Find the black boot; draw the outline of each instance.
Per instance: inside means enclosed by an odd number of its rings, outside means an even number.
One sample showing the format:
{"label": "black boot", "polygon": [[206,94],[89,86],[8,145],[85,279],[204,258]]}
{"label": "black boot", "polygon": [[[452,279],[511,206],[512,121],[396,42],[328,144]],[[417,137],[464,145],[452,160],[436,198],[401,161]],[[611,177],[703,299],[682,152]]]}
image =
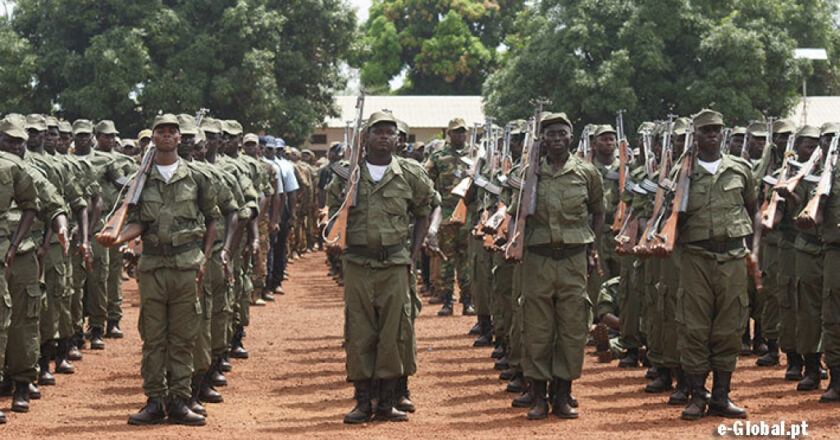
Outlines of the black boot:
{"label": "black boot", "polygon": [[748,356],[752,354],[751,345],[750,328],[750,324],[748,320],[744,333],[742,335],[741,347],[739,355],[742,356]]}
{"label": "black boot", "polygon": [[414,413],[416,409],[413,403],[410,399],[410,392],[408,388],[408,376],[403,376],[398,379],[396,387],[396,399],[395,408],[398,410],[403,412]]}
{"label": "black boot", "polygon": [[213,387],[212,382],[213,377],[216,370],[216,360],[210,367],[207,372],[205,372],[203,380],[201,381],[199,395],[199,401],[207,403],[222,403],[224,400],[222,395]]}
{"label": "black boot", "polygon": [[476,347],[487,347],[491,346],[493,342],[492,327],[491,319],[490,315],[479,315],[478,317],[480,329],[480,336],[474,341],[473,346]]}
{"label": "black boot", "polygon": [[513,376],[510,380],[507,386],[505,391],[511,393],[521,393],[525,385],[524,384],[524,378],[522,372],[515,372]]}
{"label": "black boot", "polygon": [[657,367],[657,377],[646,386],[644,390],[647,393],[661,393],[672,389],[672,377],[671,370],[666,367]]}
{"label": "black boot", "polygon": [[207,413],[205,406],[201,405],[199,396],[201,388],[202,376],[193,376],[191,382],[191,395],[190,399],[187,403],[188,408],[195,413],[206,417]]}
{"label": "black boot", "polygon": [[745,410],[735,405],[729,397],[732,372],[727,372],[715,370],[713,374],[713,382],[712,395],[708,411],[709,415],[715,415],[727,418],[738,418],[743,419],[748,416]]}
{"label": "black boot", "polygon": [[380,421],[400,422],[408,420],[405,412],[400,411],[394,408],[396,387],[398,379],[381,379],[379,382],[379,400],[378,400],[374,419]]}
{"label": "black boot", "polygon": [[505,344],[504,345],[497,336],[495,344],[494,349],[490,357],[494,359],[500,359],[506,355],[507,351]]}
{"label": "black boot", "polygon": [[767,352],[758,358],[756,362],[756,366],[767,367],[772,366],[779,365],[779,351],[777,339],[767,339]]}
{"label": "black boot", "polygon": [[30,403],[29,382],[25,381],[15,381],[15,386],[12,404],[11,411],[16,412],[28,412],[30,408]]}
{"label": "black boot", "polygon": [[104,330],[100,327],[91,327],[90,332],[90,348],[93,350],[104,350],[105,346],[103,338]]}
{"label": "black boot", "polygon": [[821,365],[820,359],[821,355],[820,353],[809,353],[804,355],[805,372],[801,381],[797,385],[797,391],[809,391],[818,389],[821,381],[820,371]]}
{"label": "black boot", "polygon": [[447,294],[443,293],[438,293],[430,298],[429,303],[430,304],[434,305],[443,304],[445,303]]}
{"label": "black boot", "polygon": [[228,383],[225,377],[222,373],[220,367],[221,362],[221,358],[217,358],[213,364],[208,371],[209,378],[208,376],[210,386],[211,385],[220,387],[227,386]]}
{"label": "black boot", "polygon": [[69,338],[59,339],[55,360],[55,373],[60,374],[74,374],[74,366],[69,362],[68,357],[69,350],[72,345]]}
{"label": "black boot", "polygon": [[669,398],[668,405],[683,405],[687,404],[691,390],[690,389],[684,372],[681,367],[674,370],[677,380],[676,386]]}
{"label": "black boot", "polygon": [[452,293],[444,294],[443,300],[443,304],[442,308],[438,311],[437,316],[451,316],[453,313],[453,297]]}
{"label": "black boot", "polygon": [[32,400],[37,400],[41,399],[41,392],[39,388],[37,387],[35,383],[30,382],[29,385],[29,398]]}
{"label": "black boot", "polygon": [[802,371],[804,363],[802,355],[797,352],[786,352],[787,363],[788,365],[785,374],[785,380],[790,381],[798,381],[802,379]]}
{"label": "black boot", "polygon": [[124,333],[121,330],[119,326],[119,320],[109,320],[107,323],[106,334],[105,332],[105,337],[108,338],[120,339],[124,337]]}
{"label": "black boot", "polygon": [[757,355],[762,356],[768,352],[768,347],[764,338],[761,334],[761,324],[760,320],[754,320],[753,333],[754,336],[752,342],[752,352]]}
{"label": "black boot", "polygon": [[639,357],[638,348],[628,348],[626,352],[624,357],[620,360],[618,366],[622,368],[636,368],[639,364]]}
{"label": "black boot", "polygon": [[371,384],[370,380],[364,380],[360,381],[354,381],[354,400],[356,401],[356,405],[351,412],[345,415],[344,419],[344,423],[349,424],[359,424],[369,422],[372,416],[371,395]]}
{"label": "black boot", "polygon": [[471,300],[471,294],[467,293],[468,294],[462,294],[462,305],[463,303],[462,314],[464,316],[473,316],[477,314]]}
{"label": "black boot", "polygon": [[13,389],[14,389],[13,385],[14,385],[10,378],[8,374],[6,374],[3,379],[0,383],[0,396],[9,396],[13,395]]}
{"label": "black boot", "polygon": [[223,372],[224,373],[230,372],[232,370],[232,366],[229,359],[229,353],[226,352],[220,356],[220,359],[218,367],[219,371]]}
{"label": "black boot", "polygon": [[149,397],[146,404],[138,413],[133,414],[129,417],[128,424],[133,425],[155,425],[164,423],[166,420],[166,415],[164,409],[163,400],[159,398],[153,398]]}
{"label": "black boot", "polygon": [[548,404],[546,400],[546,381],[530,380],[531,384],[533,401],[530,409],[527,414],[527,419],[532,420],[538,420],[546,418],[549,411]]}
{"label": "black boot", "polygon": [[38,360],[39,370],[38,385],[47,386],[55,385],[56,382],[54,377],[50,371],[50,354],[53,350],[51,348],[50,343],[41,344],[40,350],[41,356]]}
{"label": "black boot", "polygon": [[705,416],[707,402],[705,398],[705,387],[706,375],[686,374],[686,380],[691,391],[691,396],[689,402],[680,417],[684,420],[697,420]]}
{"label": "black boot", "polygon": [[827,390],[821,395],[820,400],[821,403],[827,403],[840,402],[840,366],[829,366],[830,380]]}
{"label": "black boot", "polygon": [[67,354],[67,359],[70,361],[78,361],[82,360],[82,355],[80,351],[81,345],[79,340],[84,341],[83,337],[80,338],[78,333],[69,338],[69,344]]}
{"label": "black boot", "polygon": [[556,385],[553,387],[555,391],[552,402],[552,414],[564,419],[573,419],[578,418],[578,414],[571,404],[571,381],[555,378]]}
{"label": "black boot", "polygon": [[238,326],[234,331],[233,338],[231,344],[230,357],[237,359],[248,359],[248,353],[245,349],[242,342],[244,335],[244,327]]}
{"label": "black boot", "polygon": [[518,408],[530,408],[534,401],[534,395],[533,388],[530,381],[524,381],[522,395],[515,397],[512,401],[512,406]]}
{"label": "black boot", "polygon": [[509,361],[509,357],[506,353],[501,358],[494,362],[494,369],[500,371],[507,371],[510,367]]}
{"label": "black boot", "polygon": [[187,399],[179,397],[175,397],[169,405],[167,409],[167,422],[170,424],[175,424],[191,426],[202,426],[206,425],[206,418],[203,416],[192,411],[187,404]]}
{"label": "black boot", "polygon": [[469,330],[468,335],[471,336],[479,336],[481,333],[480,323],[478,320],[475,325]]}

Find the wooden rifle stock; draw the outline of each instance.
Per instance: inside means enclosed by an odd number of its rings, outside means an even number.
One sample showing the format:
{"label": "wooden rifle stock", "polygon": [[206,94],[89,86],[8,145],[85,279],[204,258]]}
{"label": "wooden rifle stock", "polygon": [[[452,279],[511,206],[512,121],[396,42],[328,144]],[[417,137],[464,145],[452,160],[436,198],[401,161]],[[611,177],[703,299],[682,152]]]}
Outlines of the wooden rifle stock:
{"label": "wooden rifle stock", "polygon": [[145,154],[138,170],[132,179],[128,189],[122,200],[120,207],[111,215],[105,225],[99,233],[95,235],[96,240],[102,245],[106,247],[116,246],[122,243],[117,241],[126,219],[129,206],[137,203],[144,187],[153,163],[156,151],[154,145],[150,145]]}
{"label": "wooden rifle stock", "polygon": [[449,223],[454,224],[460,225],[465,223],[467,218],[467,207],[463,199],[461,198],[456,206],[449,219]]}
{"label": "wooden rifle stock", "polygon": [[348,221],[350,207],[354,204],[353,201],[355,190],[357,184],[352,177],[348,181],[349,184],[345,196],[345,200],[327,234],[327,242],[333,247],[343,250],[346,248],[346,232]]}
{"label": "wooden rifle stock", "polygon": [[623,111],[618,111],[617,127],[619,146],[619,156],[620,160],[619,171],[619,201],[616,212],[614,217],[614,221],[610,228],[613,233],[617,234],[625,224],[626,214],[627,208],[626,203],[622,198],[624,193],[627,180],[627,171],[629,159],[629,144],[624,134],[623,121]]}

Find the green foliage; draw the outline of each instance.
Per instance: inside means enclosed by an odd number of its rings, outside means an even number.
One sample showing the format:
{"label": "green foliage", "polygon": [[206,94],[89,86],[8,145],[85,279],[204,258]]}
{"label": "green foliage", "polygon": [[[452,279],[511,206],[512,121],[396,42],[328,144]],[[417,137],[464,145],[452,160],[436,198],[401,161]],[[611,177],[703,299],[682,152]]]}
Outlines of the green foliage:
{"label": "green foliage", "polygon": [[343,0],[183,0],[176,2],[157,0],[19,0],[10,26],[0,27],[0,80],[4,89],[0,102],[0,111],[51,111],[54,105],[65,118],[114,119],[123,132],[131,135],[147,125],[157,112],[192,112],[207,106],[215,116],[241,120],[248,130],[265,130],[282,135],[293,144],[302,142],[325,116],[334,112],[332,101],[333,92],[345,85],[339,74],[339,63],[346,57],[355,36],[355,18]]}
{"label": "green foliage", "polygon": [[376,0],[370,9],[370,16],[363,29],[365,35],[351,64],[361,68],[362,84],[370,90],[389,92],[388,82],[405,71],[407,79],[398,93],[411,94],[478,94],[486,77],[498,68],[501,55],[498,50],[514,26],[516,15],[523,7],[525,0]]}
{"label": "green foliage", "polygon": [[[543,0],[520,15],[527,18],[527,26],[518,25],[518,32],[507,40],[515,42],[505,58],[506,66],[489,77],[483,88],[489,114],[506,119],[520,118],[533,112],[529,101],[538,96],[548,96],[552,101],[551,109],[564,110],[579,122],[612,122],[618,109],[628,109],[629,127],[644,120],[662,119],[669,113],[687,115],[708,106],[722,111],[728,123],[742,123],[762,116],[786,114],[795,101],[803,78],[811,72],[809,63],[792,58],[795,47],[826,47],[831,59],[840,54],[840,34],[832,18],[836,12],[835,2],[816,0],[737,0],[732,2],[673,0]],[[830,93],[839,85],[837,65],[817,61],[813,66],[813,86],[809,82],[809,94]]]}

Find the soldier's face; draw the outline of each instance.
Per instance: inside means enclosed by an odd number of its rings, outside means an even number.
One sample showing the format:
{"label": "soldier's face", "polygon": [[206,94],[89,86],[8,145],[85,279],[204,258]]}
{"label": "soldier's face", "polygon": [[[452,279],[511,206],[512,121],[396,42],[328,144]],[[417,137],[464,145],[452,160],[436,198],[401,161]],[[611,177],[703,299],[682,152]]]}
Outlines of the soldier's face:
{"label": "soldier's face", "polygon": [[751,158],[756,159],[760,158],[762,154],[766,141],[766,137],[762,136],[758,136],[748,135],[748,142],[749,154]]}
{"label": "soldier's face", "polygon": [[543,128],[541,138],[544,147],[547,148],[547,154],[554,156],[562,156],[568,154],[571,143],[574,137],[571,128],[568,124],[561,122],[555,122]]}
{"label": "soldier's face", "polygon": [[258,144],[255,142],[248,142],[244,144],[243,149],[246,154],[250,156],[256,156],[258,148]]}
{"label": "soldier's face", "polygon": [[699,149],[707,151],[719,150],[721,137],[721,132],[722,126],[714,125],[708,125],[710,126],[699,127],[695,129],[695,138]]}
{"label": "soldier's face", "polygon": [[100,134],[96,136],[98,148],[104,151],[109,152],[115,147],[116,143],[116,134]]}
{"label": "soldier's face", "polygon": [[796,148],[797,156],[798,161],[803,162],[808,160],[816,149],[816,147],[820,144],[820,140],[813,138],[800,138],[797,143],[798,144]]}
{"label": "soldier's face", "polygon": [[828,152],[832,138],[835,134],[826,134],[821,136],[819,142],[820,146],[824,152]]}
{"label": "soldier's face", "polygon": [[616,147],[616,138],[615,134],[611,133],[606,133],[596,137],[594,147],[597,153],[604,156],[609,156],[614,155]]}
{"label": "soldier's face", "polygon": [[729,148],[730,154],[736,156],[740,156],[743,148],[744,136],[742,135],[735,135],[730,138],[730,144]]}
{"label": "soldier's face", "polygon": [[0,137],[0,150],[9,153],[19,156],[22,156],[26,144],[22,138],[13,137],[8,135],[2,134]]}
{"label": "soldier's face", "polygon": [[448,131],[449,139],[450,137],[450,142],[454,147],[459,148],[463,147],[466,141],[466,128],[459,128],[457,129]]}
{"label": "soldier's face", "polygon": [[35,129],[28,129],[27,133],[29,137],[26,143],[27,146],[32,147],[39,147],[44,141],[45,133],[47,133],[43,131],[39,131]]}
{"label": "soldier's face", "polygon": [[195,145],[193,152],[193,158],[199,161],[203,161],[205,160],[207,148],[206,147],[206,141],[204,142],[200,142]]}
{"label": "soldier's face", "polygon": [[788,140],[790,136],[790,133],[785,133],[783,134],[774,134],[773,137],[773,141],[776,146],[780,148],[785,148],[787,144]]}
{"label": "soldier's face", "polygon": [[517,135],[511,137],[510,147],[510,151],[511,155],[514,159],[519,159],[521,156],[523,148],[524,135]]}
{"label": "soldier's face", "polygon": [[70,144],[71,144],[73,139],[71,134],[67,133],[61,133],[59,140],[56,146],[56,151],[62,154],[66,154],[68,152]]}
{"label": "soldier's face", "polygon": [[146,137],[143,138],[139,140],[140,149],[144,151],[145,151],[149,144],[152,138]]}
{"label": "soldier's face", "polygon": [[180,132],[178,126],[171,124],[163,124],[165,125],[160,125],[153,131],[153,140],[158,150],[162,152],[174,152],[181,140]]}
{"label": "soldier's face", "polygon": [[398,135],[396,126],[394,123],[386,122],[381,122],[376,124],[367,131],[366,136],[366,143],[368,151],[381,154],[393,152],[398,140]]}
{"label": "soldier's face", "polygon": [[676,136],[672,136],[672,152],[671,156],[674,160],[679,157],[682,153],[684,149],[685,140],[686,136],[685,134],[681,134]]}
{"label": "soldier's face", "polygon": [[179,156],[184,157],[192,157],[193,152],[195,148],[195,135],[189,134],[181,134],[181,140],[178,146],[178,152]]}
{"label": "soldier's face", "polygon": [[91,146],[92,140],[91,134],[87,133],[77,133],[74,137],[76,151],[81,154],[87,154]]}
{"label": "soldier's face", "polygon": [[47,131],[44,139],[44,143],[45,149],[50,152],[54,151],[59,141],[60,137],[58,127],[49,127]]}

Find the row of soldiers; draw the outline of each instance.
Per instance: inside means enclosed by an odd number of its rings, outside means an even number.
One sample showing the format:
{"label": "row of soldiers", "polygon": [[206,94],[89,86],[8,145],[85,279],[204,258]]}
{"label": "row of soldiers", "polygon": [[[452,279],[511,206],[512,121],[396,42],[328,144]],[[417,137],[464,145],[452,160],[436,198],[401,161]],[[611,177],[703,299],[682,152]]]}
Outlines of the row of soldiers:
{"label": "row of soldiers", "polygon": [[56,384],[52,373],[74,374],[72,361],[81,360],[85,342],[94,350],[104,349],[103,337],[122,338],[120,327],[124,255],[139,257],[135,270],[140,290],[140,317],[138,325],[143,343],[142,377],[147,406],[128,420],[130,424],[178,423],[203,426],[207,412],[201,402],[220,403],[224,399],[216,388],[228,385],[224,373],[232,370],[230,358],[249,358],[242,341],[250,321],[250,306],[274,300],[287,276],[287,246],[296,216],[297,168],[284,158],[283,139],[244,134],[240,122],[186,114],[158,116],[152,129],[141,131],[137,144],[117,142],[119,133],[112,121],[75,120],[72,124],[49,116],[9,114],[0,121],[0,220],[3,257],[0,300],[0,393],[13,395],[11,411],[28,412],[31,398],[41,398],[39,386]]}

